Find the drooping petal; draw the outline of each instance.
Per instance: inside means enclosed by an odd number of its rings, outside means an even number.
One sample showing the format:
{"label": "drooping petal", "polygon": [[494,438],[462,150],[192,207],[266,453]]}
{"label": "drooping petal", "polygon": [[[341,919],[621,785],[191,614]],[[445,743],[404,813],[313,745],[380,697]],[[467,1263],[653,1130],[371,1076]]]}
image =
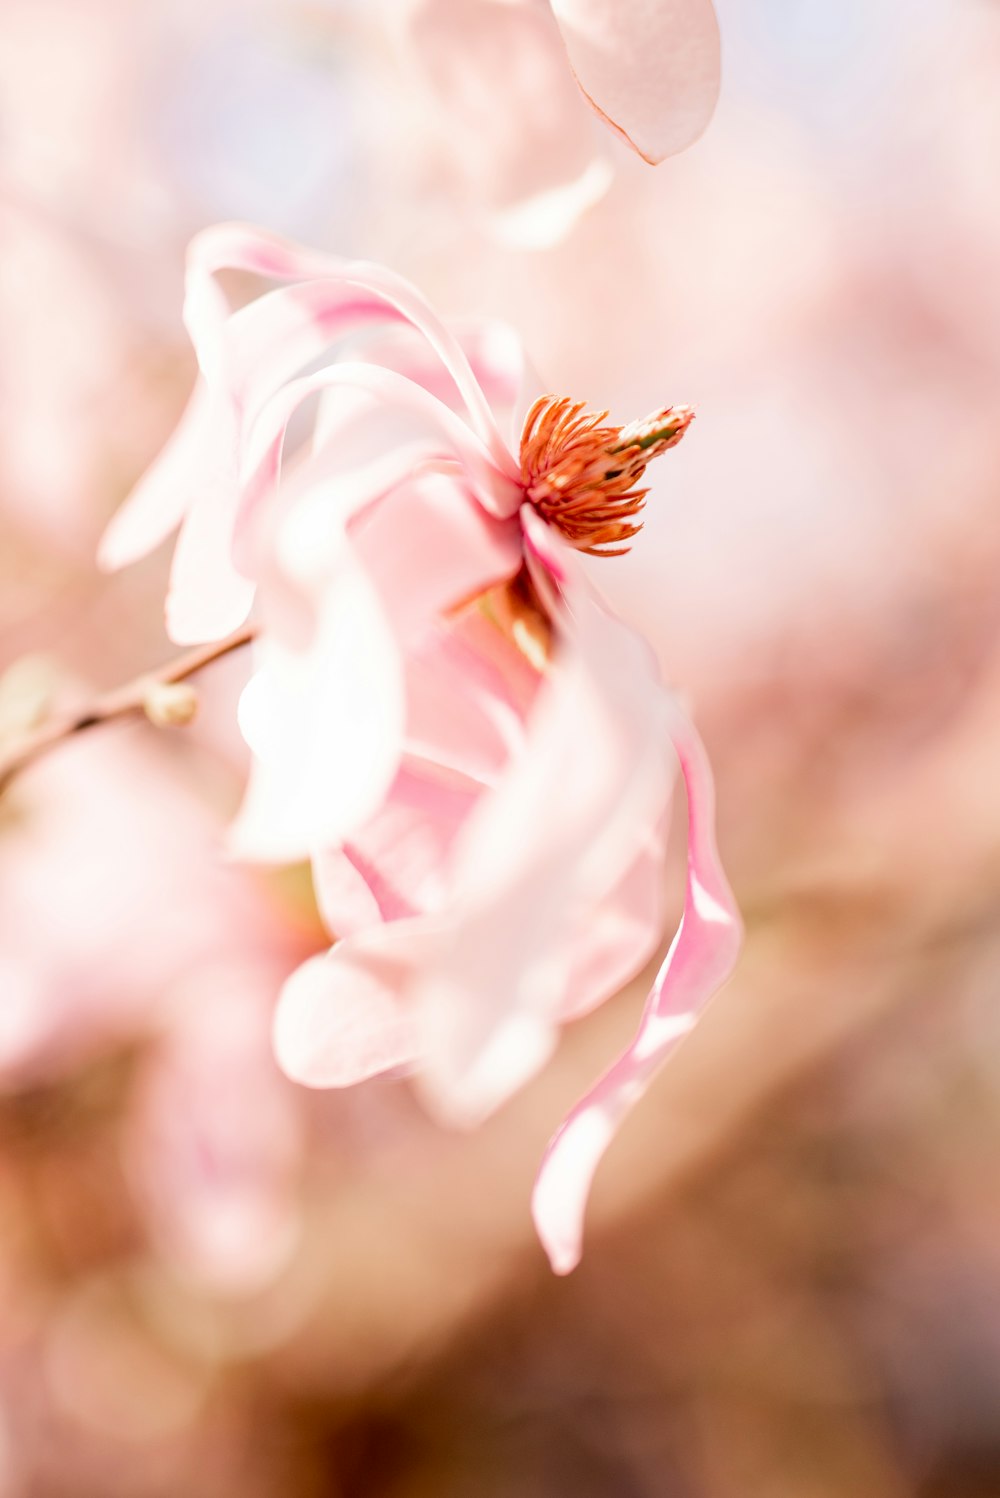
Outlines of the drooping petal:
{"label": "drooping petal", "polygon": [[532,1193],[535,1225],[556,1273],[572,1271],[580,1257],[585,1206],[595,1170],[623,1118],[646,1091],[656,1073],[684,1035],[690,1031],[708,1001],[731,973],[741,944],[742,928],[735,902],[719,860],[714,830],[714,791],[708,759],[694,727],[674,703],[670,730],[686,788],[688,807],[688,879],[683,916],[669,952],[651,989],[637,1034],[627,1050],[571,1112],[549,1144]]}
{"label": "drooping petal", "polygon": [[[375,303],[414,324],[441,359],[466,403],[470,424],[500,470],[516,480],[519,470],[498,430],[491,411],[456,337],[408,281],[372,263],[344,261],[246,225],[223,223],[198,234],[189,248],[185,318],[203,368],[213,369],[223,359],[224,298],[214,278],[219,269],[243,269],[272,279],[314,281],[319,301],[307,310],[306,326],[317,325],[330,343],[330,316],[335,322],[345,304],[345,293]],[[301,288],[293,289],[299,295],[277,292],[268,301],[269,335],[283,337],[302,326]],[[323,316],[323,284],[330,299],[330,312]]]}
{"label": "drooping petal", "polygon": [[581,214],[605,193],[611,176],[573,82],[558,31],[547,5],[514,3],[503,0],[418,0],[409,7],[410,39],[441,109],[443,130],[465,184],[499,237],[524,247],[543,248],[560,240]]}
{"label": "drooping petal", "polygon": [[654,164],[692,144],[708,125],[717,101],[720,77],[720,51],[718,25],[711,0],[550,0],[561,30],[571,64],[584,95],[599,115],[647,161]]}
{"label": "drooping petal", "polygon": [[[290,484],[288,512],[280,518],[260,596],[264,630],[259,651],[260,667],[242,695],[239,724],[254,755],[245,804],[232,834],[234,847],[250,857],[287,858],[339,845],[363,828],[390,792],[404,747],[478,788],[472,770],[485,760],[493,773],[509,748],[492,719],[504,709],[504,697],[479,689],[467,670],[457,670],[434,621],[465,596],[510,571],[518,556],[518,524],[492,521],[454,479],[436,486],[429,475],[400,484],[399,448],[371,467],[314,485],[310,469],[301,485]],[[331,912],[334,932],[356,925],[350,900],[346,926]],[[451,745],[441,762],[436,757],[442,731]],[[390,560],[402,545],[398,567]]]}
{"label": "drooping petal", "polygon": [[273,1034],[275,1051],[280,1067],[294,1080],[311,1087],[346,1087],[386,1071],[414,1062],[420,1055],[420,1039],[410,1007],[402,996],[409,975],[427,947],[439,939],[435,929],[420,921],[408,921],[345,939],[327,954],[309,959],[284,985],[276,1011]]}
{"label": "drooping petal", "polygon": [[575,956],[564,1003],[558,1016],[563,1023],[582,1017],[621,989],[640,972],[657,951],[664,927],[665,911],[664,867],[666,824],[643,830],[642,847],[618,885],[587,913],[574,944]]}
{"label": "drooping petal", "polygon": [[422,1079],[429,1103],[450,1120],[475,1123],[537,1069],[554,1046],[576,956],[576,939],[590,913],[624,878],[648,829],[661,817],[670,783],[665,754],[665,696],[646,646],[604,611],[582,585],[572,598],[572,634],[552,665],[529,719],[527,744],[488,797],[477,805],[456,841],[454,860],[454,932],[439,961],[418,974],[417,986],[427,1043]]}

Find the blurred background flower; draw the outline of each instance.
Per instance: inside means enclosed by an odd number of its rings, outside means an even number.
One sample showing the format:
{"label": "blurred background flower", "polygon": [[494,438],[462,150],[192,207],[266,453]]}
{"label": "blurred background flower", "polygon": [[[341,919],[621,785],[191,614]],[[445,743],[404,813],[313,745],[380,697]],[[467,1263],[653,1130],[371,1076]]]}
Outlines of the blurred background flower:
{"label": "blurred background flower", "polygon": [[231,721],[246,667],[236,658],[212,669],[195,726],[172,734],[134,725],[81,741],[23,777],[1,803],[0,1493],[142,1495],[646,1495],[656,1498],[982,1498],[999,1490],[998,945],[1000,685],[996,417],[1000,11],[986,0],[718,1],[725,79],[717,117],[699,145],[652,171],[602,135],[615,178],[565,242],[543,251],[501,247],[372,9],[356,4],[7,0],[0,23],[0,563],[5,715],[109,685],[168,656],[161,618],[165,556],[108,583],[92,566],[96,536],[174,422],[194,374],[179,320],[183,242],[203,223],[233,215],[395,266],[450,314],[500,316],[518,327],[547,383],[625,418],[674,400],[698,405],[696,428],[654,483],[644,532],[628,558],[596,565],[618,608],[647,631],[705,733],[718,778],[722,851],[748,922],[740,975],[626,1125],[596,1182],[587,1261],[568,1283],[550,1279],[525,1210],[534,1161],[554,1122],[635,1021],[640,988],[572,1028],[550,1070],[476,1136],[448,1136],[423,1119],[403,1085],[377,1080],[346,1096],[307,1096],[269,1070],[266,1018],[285,973],[323,944],[307,879],[227,867],[218,850],[246,769]]}

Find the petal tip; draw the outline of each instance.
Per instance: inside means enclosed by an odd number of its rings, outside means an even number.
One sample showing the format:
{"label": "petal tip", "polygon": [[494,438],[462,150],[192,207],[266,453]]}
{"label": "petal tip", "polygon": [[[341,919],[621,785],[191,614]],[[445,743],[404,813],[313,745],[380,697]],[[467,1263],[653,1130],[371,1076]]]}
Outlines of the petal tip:
{"label": "petal tip", "polygon": [[120,555],[120,550],[114,532],[114,522],[113,520],[101,536],[96,549],[95,559],[98,570],[104,573],[112,573],[117,571],[127,564],[128,558]]}

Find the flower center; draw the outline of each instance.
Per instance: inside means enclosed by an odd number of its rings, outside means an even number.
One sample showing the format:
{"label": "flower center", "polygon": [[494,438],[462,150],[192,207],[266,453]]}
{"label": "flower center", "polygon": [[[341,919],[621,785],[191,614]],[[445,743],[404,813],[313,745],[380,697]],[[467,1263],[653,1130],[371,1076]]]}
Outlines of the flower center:
{"label": "flower center", "polygon": [[695,414],[690,406],[667,407],[639,422],[623,427],[604,425],[608,413],[589,412],[583,404],[549,395],[537,399],[527,416],[521,439],[520,462],[526,498],[546,521],[560,531],[573,546],[586,553],[603,556],[624,554],[643,523],[635,518],[642,509],[649,489],[639,487],[649,461],[679,443]]}

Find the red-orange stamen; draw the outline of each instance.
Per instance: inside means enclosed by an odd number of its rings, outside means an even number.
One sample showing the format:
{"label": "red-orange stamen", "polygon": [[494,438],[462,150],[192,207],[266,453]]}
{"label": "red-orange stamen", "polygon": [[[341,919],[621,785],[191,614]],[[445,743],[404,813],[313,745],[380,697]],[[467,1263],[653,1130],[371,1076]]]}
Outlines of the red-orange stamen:
{"label": "red-orange stamen", "polygon": [[679,443],[695,414],[690,406],[667,407],[640,422],[623,427],[604,425],[608,412],[588,412],[584,404],[549,395],[539,398],[528,413],[522,433],[520,459],[527,500],[579,550],[595,555],[619,555],[625,553],[643,523],[635,518],[642,510],[648,490],[638,487],[649,461]]}

